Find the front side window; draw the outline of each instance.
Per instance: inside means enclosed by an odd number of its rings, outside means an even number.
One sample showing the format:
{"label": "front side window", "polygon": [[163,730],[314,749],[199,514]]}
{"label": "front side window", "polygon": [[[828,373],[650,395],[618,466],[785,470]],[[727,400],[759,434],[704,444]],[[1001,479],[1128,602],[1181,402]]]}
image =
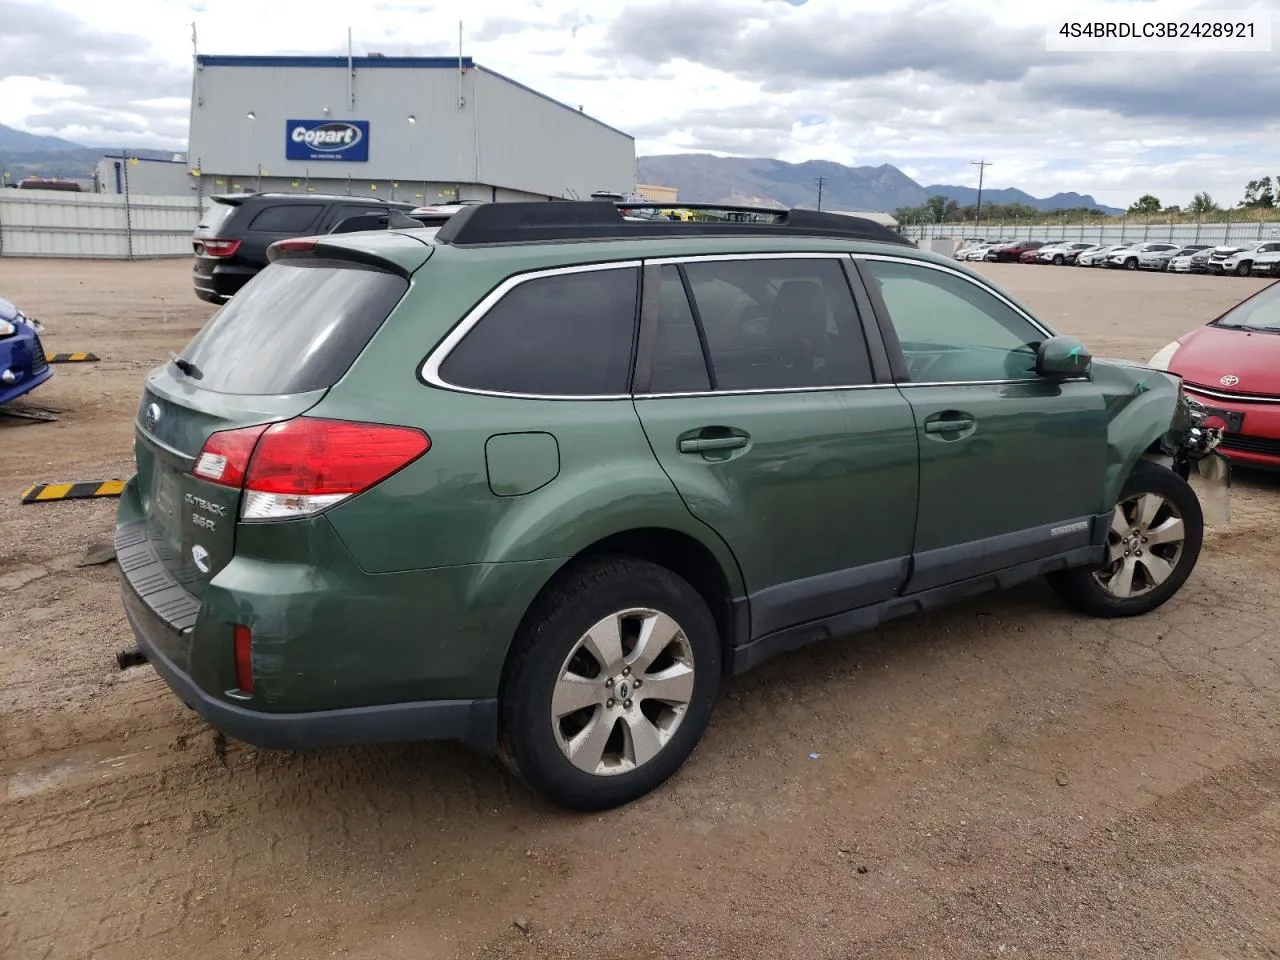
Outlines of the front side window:
{"label": "front side window", "polygon": [[807,388],[862,385],[872,382],[866,342],[840,259],[747,258],[737,260],[690,262],[679,268],[684,271],[708,351],[714,390],[725,391]]}
{"label": "front side window", "polygon": [[640,269],[629,267],[535,277],[515,286],[483,316],[441,363],[440,375],[447,383],[468,389],[542,396],[615,396],[629,393]]}
{"label": "front side window", "polygon": [[883,300],[904,354],[912,383],[945,383],[1029,379],[1035,376],[1035,350],[1045,335],[1000,299],[957,273],[895,261],[867,260],[866,265]]}

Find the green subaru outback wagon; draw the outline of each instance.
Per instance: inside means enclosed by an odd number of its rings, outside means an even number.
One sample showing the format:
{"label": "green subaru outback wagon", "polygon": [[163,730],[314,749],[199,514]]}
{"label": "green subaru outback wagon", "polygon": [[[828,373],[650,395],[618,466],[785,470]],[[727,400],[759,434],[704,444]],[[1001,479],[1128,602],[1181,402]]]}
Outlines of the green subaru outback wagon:
{"label": "green subaru outback wagon", "polygon": [[212,317],[178,357],[148,375],[136,418],[136,470],[120,500],[116,538],[124,606],[142,652],[177,695],[223,733],[265,749],[450,738],[499,755],[532,786],[569,808],[600,810],[653,790],[683,764],[705,730],[723,678],[797,647],[1043,575],[1081,612],[1104,617],[1144,614],[1171,599],[1191,573],[1202,545],[1203,513],[1187,476],[1222,436],[1207,410],[1184,396],[1178,378],[1127,362],[1095,360],[978,274],[864,219],[801,211],[767,215],[734,210],[687,222],[645,220],[597,202],[479,204],[440,226],[291,239],[274,245],[270,265]]}

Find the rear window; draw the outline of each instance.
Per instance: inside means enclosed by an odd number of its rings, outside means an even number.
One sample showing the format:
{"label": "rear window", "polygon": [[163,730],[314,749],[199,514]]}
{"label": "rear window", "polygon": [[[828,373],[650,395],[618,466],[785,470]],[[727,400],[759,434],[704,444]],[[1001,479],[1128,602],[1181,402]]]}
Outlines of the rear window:
{"label": "rear window", "polygon": [[409,282],[400,276],[364,266],[322,259],[298,259],[277,261],[260,272],[208,321],[180,355],[197,368],[201,388],[227,394],[289,394],[329,388],[344,374],[406,292]]}
{"label": "rear window", "polygon": [[237,206],[214,201],[205,208],[198,223],[198,229],[212,231],[216,231],[237,208]]}

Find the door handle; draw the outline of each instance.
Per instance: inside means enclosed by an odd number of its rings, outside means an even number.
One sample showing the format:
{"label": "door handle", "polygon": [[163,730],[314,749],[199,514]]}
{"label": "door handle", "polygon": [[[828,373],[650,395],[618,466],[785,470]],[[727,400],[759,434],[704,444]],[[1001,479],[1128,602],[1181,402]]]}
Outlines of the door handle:
{"label": "door handle", "polygon": [[685,438],[679,441],[679,450],[683,453],[700,453],[736,449],[746,447],[749,441],[749,437],[738,435],[731,435],[727,436]]}
{"label": "door handle", "polygon": [[955,419],[943,419],[927,421],[925,425],[926,432],[932,434],[955,432],[972,429],[976,425],[976,421],[971,418],[957,418]]}

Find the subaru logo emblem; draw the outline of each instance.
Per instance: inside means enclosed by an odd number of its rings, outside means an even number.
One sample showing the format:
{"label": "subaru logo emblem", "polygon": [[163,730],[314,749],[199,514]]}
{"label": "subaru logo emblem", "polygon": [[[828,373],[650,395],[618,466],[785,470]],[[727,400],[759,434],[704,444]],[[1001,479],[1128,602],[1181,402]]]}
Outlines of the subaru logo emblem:
{"label": "subaru logo emblem", "polygon": [[161,416],[161,410],[158,404],[153,402],[146,407],[145,418],[145,424],[149,430],[154,430]]}
{"label": "subaru logo emblem", "polygon": [[1239,376],[1228,374],[1220,378],[1220,384],[1224,386],[1233,386],[1239,383]]}

